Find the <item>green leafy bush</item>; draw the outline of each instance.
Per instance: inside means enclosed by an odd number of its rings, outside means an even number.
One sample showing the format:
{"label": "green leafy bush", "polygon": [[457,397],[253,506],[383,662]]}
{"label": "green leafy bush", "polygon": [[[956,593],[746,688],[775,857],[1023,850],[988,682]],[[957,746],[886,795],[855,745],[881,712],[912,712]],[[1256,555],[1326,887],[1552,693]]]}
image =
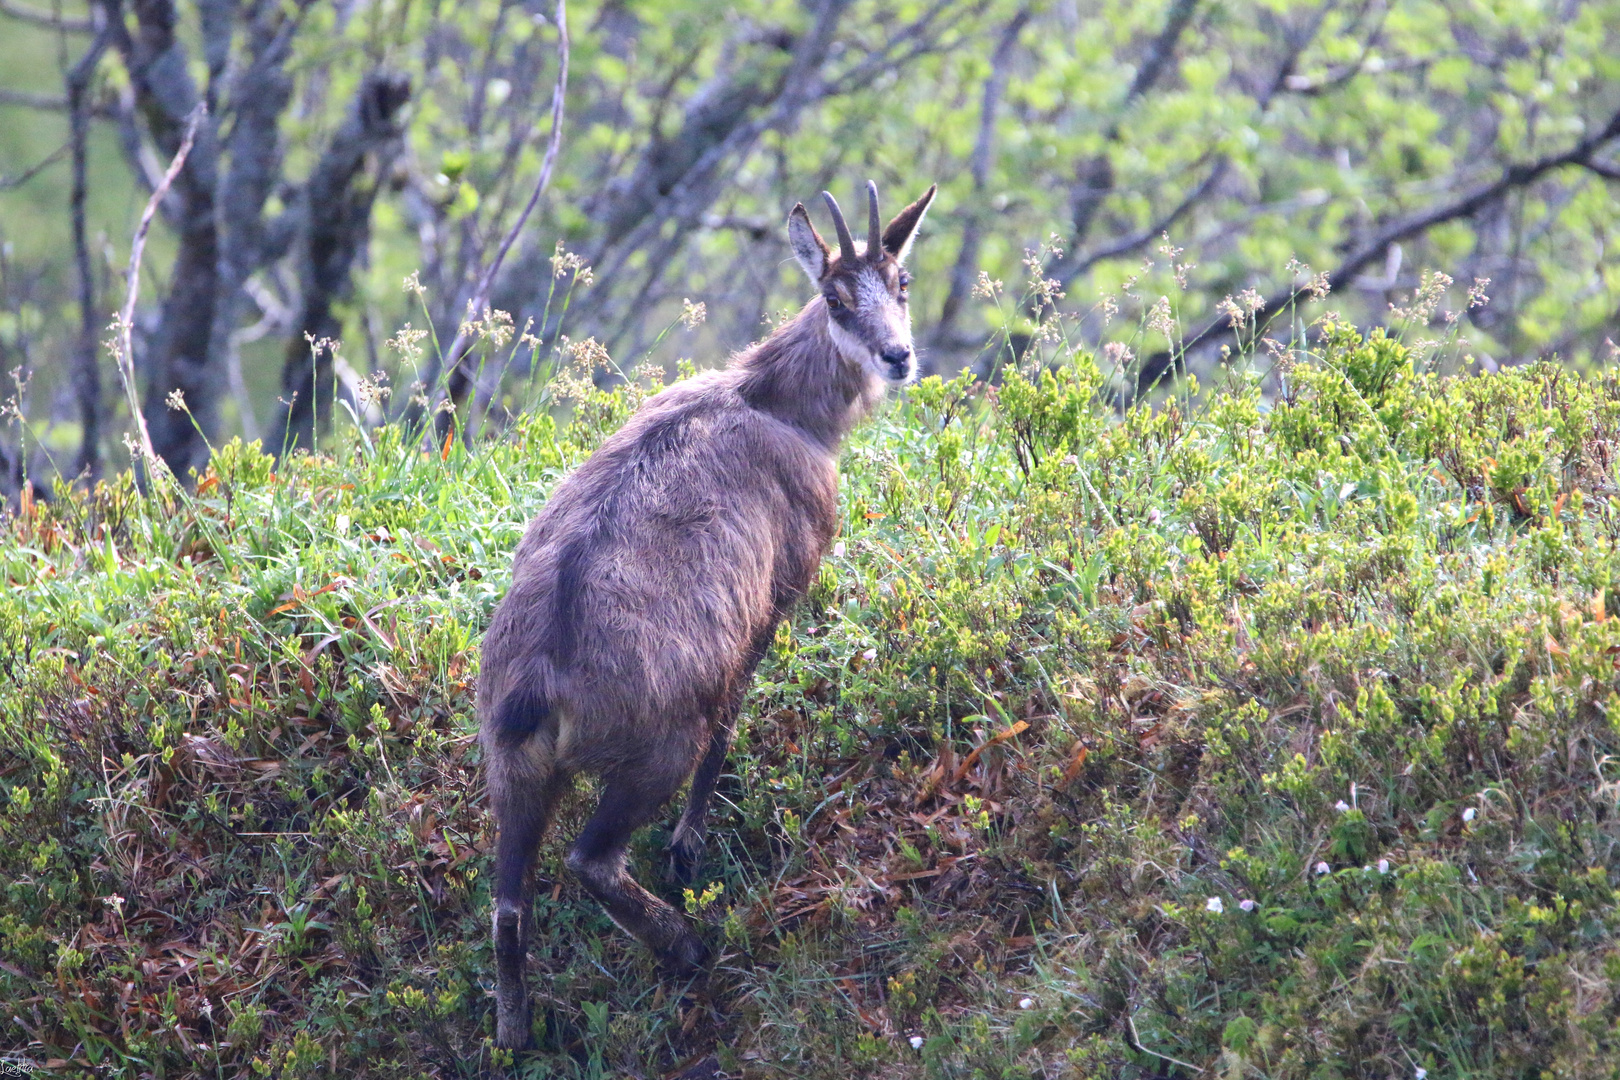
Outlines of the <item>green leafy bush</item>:
{"label": "green leafy bush", "polygon": [[[1395,339],[1329,326],[1316,353],[1116,416],[1100,369],[1083,354],[982,387],[931,379],[853,439],[844,462],[843,533],[812,595],[766,658],[716,811],[705,878],[684,899],[722,955],[706,983],[667,985],[561,868],[562,845],[590,807],[582,784],[543,851],[533,958],[538,1051],[514,1062],[528,1076],[662,1075],[708,1055],[744,1076],[1142,1076],[1593,1076],[1617,1060],[1620,716],[1616,455],[1620,383],[1544,365],[1470,378],[1434,375]],[[507,581],[511,549],[550,488],[628,412],[630,398],[600,394],[569,424],[535,414],[478,450],[425,454],[394,430],[277,470],[251,446],[226,446],[192,494],[140,495],[127,480],[24,508],[4,525],[0,718],[0,1047],[66,1075],[474,1076],[506,1060],[492,1049],[489,848],[471,710],[479,634]],[[652,829],[635,854],[643,881],[658,881],[665,832]]]}

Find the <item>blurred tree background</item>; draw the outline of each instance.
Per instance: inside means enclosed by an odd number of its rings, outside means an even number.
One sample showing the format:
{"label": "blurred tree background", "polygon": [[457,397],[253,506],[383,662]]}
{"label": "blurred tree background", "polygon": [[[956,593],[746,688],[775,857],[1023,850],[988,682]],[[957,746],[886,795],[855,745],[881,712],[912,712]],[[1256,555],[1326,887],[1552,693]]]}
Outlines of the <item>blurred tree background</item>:
{"label": "blurred tree background", "polygon": [[[1016,298],[1032,271],[1052,282],[1094,343],[1124,342],[1143,381],[1177,373],[1165,358],[1184,346],[1191,368],[1218,362],[1227,296],[1291,317],[1271,332],[1283,338],[1330,308],[1367,326],[1387,321],[1433,267],[1458,283],[1434,310],[1432,337],[1460,331],[1458,354],[1485,368],[1555,356],[1578,366],[1612,360],[1620,271],[1609,237],[1620,225],[1620,0],[908,0],[608,1],[571,4],[572,63],[556,174],[495,282],[491,302],[546,344],[596,337],[625,370],[635,363],[716,365],[807,294],[781,238],[787,209],[827,187],[847,202],[870,175],[891,211],[937,179],[942,189],[914,257],[917,338],[936,371],[988,366],[982,272]],[[198,101],[208,105],[190,157],[164,202],[145,261],[133,337],[139,395],[158,452],[181,474],[205,461],[208,444],[240,432],[277,450],[314,441],[338,398],[375,419],[411,409],[412,383],[444,380],[431,337],[414,357],[407,322],[449,344],[481,273],[533,189],[548,139],[559,52],[555,8],[545,0],[0,0],[0,366],[16,375],[4,442],[6,494],[59,475],[92,477],[128,463],[123,396],[102,339],[122,300],[132,232]],[[495,417],[522,401],[531,349],[464,371],[454,397]],[[707,304],[707,324],[665,337],[688,300]],[[1489,305],[1469,307],[1467,288],[1488,277]],[[367,389],[381,372],[394,392],[380,403]],[[1163,295],[1172,319],[1144,318]]]}

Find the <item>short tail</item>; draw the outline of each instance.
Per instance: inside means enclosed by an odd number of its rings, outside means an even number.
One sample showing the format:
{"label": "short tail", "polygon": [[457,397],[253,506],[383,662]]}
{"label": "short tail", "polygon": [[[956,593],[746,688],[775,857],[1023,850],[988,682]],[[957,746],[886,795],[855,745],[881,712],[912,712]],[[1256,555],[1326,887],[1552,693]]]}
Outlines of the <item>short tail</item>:
{"label": "short tail", "polygon": [[490,732],[497,746],[510,747],[523,742],[544,728],[555,728],[555,720],[552,708],[544,694],[530,688],[519,688],[509,692],[496,707],[490,719]]}

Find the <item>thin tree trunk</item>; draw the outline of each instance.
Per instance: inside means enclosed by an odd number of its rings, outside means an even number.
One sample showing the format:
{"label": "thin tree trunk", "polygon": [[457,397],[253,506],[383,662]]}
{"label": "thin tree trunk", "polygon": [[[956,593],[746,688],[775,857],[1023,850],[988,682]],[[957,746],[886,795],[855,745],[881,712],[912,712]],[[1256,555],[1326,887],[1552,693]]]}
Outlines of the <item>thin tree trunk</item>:
{"label": "thin tree trunk", "polygon": [[[372,204],[399,144],[398,113],[411,94],[409,79],[401,75],[379,70],[365,76],[350,114],[317,165],[303,195],[303,211],[308,217],[298,261],[303,305],[295,336],[289,341],[283,366],[280,407],[269,431],[270,450],[279,456],[298,448],[314,450],[318,433],[330,427],[333,400],[333,351],[331,345],[341,334],[342,324],[333,307],[352,293],[352,266],[368,239]],[[369,157],[376,160],[376,175],[368,183],[364,175]]]}
{"label": "thin tree trunk", "polygon": [[1018,39],[1031,17],[1031,9],[1026,6],[1019,9],[1004,29],[991,60],[991,73],[984,86],[979,129],[970,165],[973,187],[972,197],[967,207],[960,250],[949,279],[949,290],[931,336],[936,345],[946,347],[955,335],[955,324],[971,293],[975,280],[987,206],[989,176],[994,152],[996,115],[1011,75],[1011,62]]}
{"label": "thin tree trunk", "polygon": [[1107,148],[1120,140],[1124,114],[1154,87],[1169,69],[1179,41],[1196,12],[1198,0],[1173,0],[1163,28],[1150,44],[1135,77],[1120,103],[1119,113],[1104,134],[1104,149],[1077,164],[1075,181],[1071,189],[1071,228],[1065,255],[1052,261],[1046,273],[1064,282],[1075,276],[1071,266],[1082,258],[1086,239],[1105,200],[1113,192],[1116,180]]}
{"label": "thin tree trunk", "polygon": [[254,0],[246,14],[246,62],[233,77],[229,95],[234,119],[228,142],[229,165],[223,177],[218,199],[222,229],[218,275],[219,296],[212,326],[209,355],[217,360],[223,371],[222,394],[227,390],[238,403],[244,438],[258,439],[258,427],[243,385],[240,358],[240,328],[247,280],[255,271],[286,253],[292,233],[285,220],[265,222],[264,205],[283,174],[279,122],[293,95],[293,80],[285,69],[299,21],[311,0],[302,0],[290,11],[276,0]]}
{"label": "thin tree trunk", "polygon": [[[178,234],[178,251],[158,328],[148,344],[143,412],[155,451],[180,478],[207,461],[207,438],[216,428],[222,371],[209,350],[218,294],[218,234],[215,207],[219,160],[217,120],[211,113],[197,129],[194,145],[170,194],[174,201],[171,222]],[[178,14],[173,0],[131,0],[137,23],[133,36],[126,28],[121,0],[105,0],[107,22],[134,84],[137,103],[161,152],[172,155],[180,145],[186,120],[201,98],[188,67],[187,53],[176,34]],[[177,391],[187,407],[173,410],[168,405]]]}
{"label": "thin tree trunk", "polygon": [[81,325],[73,352],[72,381],[81,424],[80,446],[74,461],[73,474],[92,485],[102,472],[100,444],[103,408],[98,362],[98,336],[100,329],[86,227],[88,107],[87,98],[95,68],[109,41],[104,24],[87,50],[67,75],[72,155],[72,183],[70,206]]}

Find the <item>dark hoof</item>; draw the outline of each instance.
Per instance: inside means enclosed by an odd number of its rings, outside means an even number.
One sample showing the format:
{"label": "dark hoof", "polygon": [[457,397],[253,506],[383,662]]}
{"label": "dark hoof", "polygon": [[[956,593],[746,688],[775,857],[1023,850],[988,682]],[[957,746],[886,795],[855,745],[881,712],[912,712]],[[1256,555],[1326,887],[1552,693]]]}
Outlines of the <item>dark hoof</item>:
{"label": "dark hoof", "polygon": [[704,837],[693,832],[678,832],[669,845],[670,876],[678,884],[689,887],[695,883],[703,860],[704,850]]}
{"label": "dark hoof", "polygon": [[676,941],[669,951],[662,953],[659,957],[661,965],[669,975],[678,978],[688,978],[698,974],[704,969],[710,957],[710,950],[695,934],[687,933]]}

